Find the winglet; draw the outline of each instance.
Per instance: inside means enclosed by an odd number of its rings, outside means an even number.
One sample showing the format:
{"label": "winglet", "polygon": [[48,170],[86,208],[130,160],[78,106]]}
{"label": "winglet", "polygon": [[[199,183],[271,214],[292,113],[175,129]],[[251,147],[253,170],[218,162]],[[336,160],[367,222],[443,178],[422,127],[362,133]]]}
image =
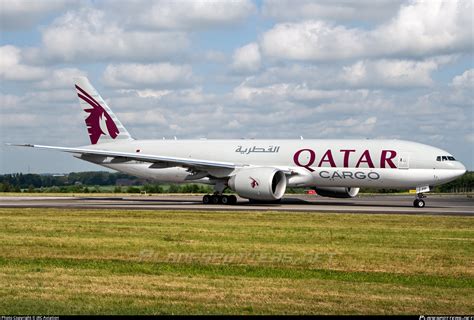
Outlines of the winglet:
{"label": "winglet", "polygon": [[31,144],[19,144],[9,143],[5,143],[6,146],[12,146],[27,147],[35,147],[35,145]]}

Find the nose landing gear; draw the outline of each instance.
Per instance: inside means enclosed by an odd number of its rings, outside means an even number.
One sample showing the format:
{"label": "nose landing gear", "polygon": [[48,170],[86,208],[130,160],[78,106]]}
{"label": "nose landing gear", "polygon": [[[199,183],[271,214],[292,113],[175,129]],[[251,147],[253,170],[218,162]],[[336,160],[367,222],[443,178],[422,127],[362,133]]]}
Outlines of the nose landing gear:
{"label": "nose landing gear", "polygon": [[413,206],[417,208],[421,208],[425,207],[425,201],[422,199],[427,197],[423,193],[428,192],[433,188],[429,186],[422,186],[420,187],[416,187],[416,198],[413,203]]}
{"label": "nose landing gear", "polygon": [[413,206],[417,208],[421,208],[425,207],[425,201],[422,199],[427,197],[422,193],[418,193],[416,198],[413,203]]}

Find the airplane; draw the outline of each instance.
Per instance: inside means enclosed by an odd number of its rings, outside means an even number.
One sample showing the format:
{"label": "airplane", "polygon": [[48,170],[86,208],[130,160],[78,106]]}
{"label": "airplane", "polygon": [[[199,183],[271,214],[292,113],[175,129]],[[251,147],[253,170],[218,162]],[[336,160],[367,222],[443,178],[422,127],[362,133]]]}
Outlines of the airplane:
{"label": "airplane", "polygon": [[426,195],[434,186],[451,181],[465,173],[466,167],[446,151],[421,143],[399,140],[341,139],[315,140],[250,140],[246,139],[224,140],[142,140],[133,138],[86,77],[75,78],[75,87],[84,116],[91,144],[80,147],[66,147],[26,144],[8,144],[10,145],[60,151],[70,153],[77,158],[118,171],[159,182],[174,183],[202,183],[214,186],[214,193],[203,196],[202,203],[207,204],[237,204],[237,196],[222,194],[228,188],[241,197],[256,202],[278,202],[284,195],[287,187],[311,187],[322,197],[349,198],[357,196],[361,187],[380,188],[417,189],[413,205],[418,208],[424,207]]}

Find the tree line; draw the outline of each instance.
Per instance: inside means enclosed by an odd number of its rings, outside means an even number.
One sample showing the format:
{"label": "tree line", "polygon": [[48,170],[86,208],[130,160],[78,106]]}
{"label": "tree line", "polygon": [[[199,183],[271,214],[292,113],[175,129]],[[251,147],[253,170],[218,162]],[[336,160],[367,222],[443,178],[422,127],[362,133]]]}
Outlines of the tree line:
{"label": "tree line", "polygon": [[143,192],[150,193],[211,193],[213,189],[209,185],[195,184],[159,184],[122,173],[106,172],[94,172],[74,172],[62,175],[41,174],[26,174],[20,173],[0,175],[0,192],[62,193],[98,193],[102,192],[125,193],[139,193]]}
{"label": "tree line", "polygon": [[17,173],[0,175],[0,192],[20,192],[26,189],[30,191],[39,191],[42,189],[54,188],[71,189],[78,189],[93,186],[112,186],[116,185],[118,179],[130,179],[135,185],[140,183],[137,178],[121,173],[99,172],[72,172],[72,173],[61,175],[41,174],[29,174]]}
{"label": "tree line", "polygon": [[[138,193],[142,192],[151,193],[212,193],[212,187],[207,185],[197,184],[192,183],[188,184],[161,184],[146,180],[122,173],[96,171],[91,172],[74,172],[63,175],[51,175],[29,174],[17,173],[0,175],[0,192],[56,192],[65,193],[74,192],[78,193],[82,192],[87,193],[105,192],[126,193]],[[435,192],[474,192],[474,172],[468,172],[461,177],[449,183],[435,187]],[[401,190],[363,188],[360,192],[398,192]],[[288,188],[287,193],[301,193],[310,188]]]}

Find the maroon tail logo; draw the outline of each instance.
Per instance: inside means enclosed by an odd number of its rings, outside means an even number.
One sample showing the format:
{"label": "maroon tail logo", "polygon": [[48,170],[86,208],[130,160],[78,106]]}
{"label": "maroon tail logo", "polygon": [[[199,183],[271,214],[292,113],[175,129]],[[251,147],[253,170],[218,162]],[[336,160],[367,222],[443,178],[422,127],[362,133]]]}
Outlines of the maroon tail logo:
{"label": "maroon tail logo", "polygon": [[[87,103],[92,107],[89,109],[84,109],[89,115],[85,120],[90,138],[92,144],[96,144],[102,135],[109,135],[113,140],[119,135],[119,130],[110,116],[106,111],[96,100],[80,87],[76,85],[75,86],[78,91],[78,97]],[[105,131],[106,129],[107,133]]]}
{"label": "maroon tail logo", "polygon": [[249,177],[251,181],[250,184],[250,185],[253,189],[259,186],[259,184],[257,180],[251,177]]}

